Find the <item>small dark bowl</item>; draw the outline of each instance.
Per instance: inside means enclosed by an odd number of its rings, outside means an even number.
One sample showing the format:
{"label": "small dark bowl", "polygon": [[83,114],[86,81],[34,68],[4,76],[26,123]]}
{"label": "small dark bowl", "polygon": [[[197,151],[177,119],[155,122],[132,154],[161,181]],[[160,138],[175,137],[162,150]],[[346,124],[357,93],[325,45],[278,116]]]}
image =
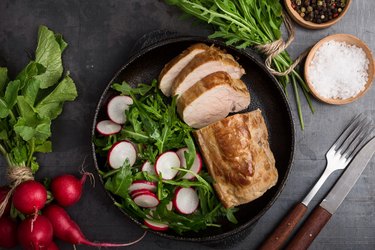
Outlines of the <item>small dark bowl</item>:
{"label": "small dark bowl", "polygon": [[[276,185],[259,198],[247,204],[239,206],[239,211],[235,214],[239,222],[238,224],[232,224],[223,219],[221,228],[210,228],[197,232],[188,232],[180,235],[171,230],[163,232],[150,231],[158,235],[169,239],[207,243],[220,241],[250,228],[273,204],[284,186],[292,164],[295,140],[294,133],[294,125],[288,102],[278,82],[256,58],[255,54],[227,46],[222,42],[196,37],[176,37],[159,42],[146,48],[132,56],[124,66],[117,72],[104,91],[100,99],[97,107],[92,129],[92,137],[96,135],[95,126],[97,122],[103,119],[107,119],[106,108],[107,101],[116,94],[110,87],[112,83],[126,81],[134,86],[139,83],[148,83],[157,78],[161,70],[166,63],[189,46],[195,43],[202,42],[210,45],[215,44],[234,56],[247,72],[242,79],[248,87],[252,98],[251,104],[247,111],[255,110],[260,107],[268,128],[270,145],[275,157],[279,175],[279,179]],[[95,153],[95,146],[93,143],[92,147],[96,170],[105,170],[106,158],[100,156]],[[120,210],[140,227],[143,222],[125,210]],[[118,197],[108,192],[109,197],[114,201],[119,201]],[[103,184],[103,180],[99,174],[100,179]]]}

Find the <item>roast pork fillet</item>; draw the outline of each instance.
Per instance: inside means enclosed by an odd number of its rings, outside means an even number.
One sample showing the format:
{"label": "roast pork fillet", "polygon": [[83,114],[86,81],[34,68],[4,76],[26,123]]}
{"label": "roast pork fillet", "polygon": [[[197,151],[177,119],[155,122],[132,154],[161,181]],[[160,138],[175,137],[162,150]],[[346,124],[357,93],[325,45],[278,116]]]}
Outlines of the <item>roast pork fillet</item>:
{"label": "roast pork fillet", "polygon": [[269,145],[267,128],[260,110],[256,110],[249,113],[233,115],[215,123],[194,132],[194,135],[200,147],[206,165],[210,174],[214,180],[214,187],[223,205],[227,208],[250,202],[259,197],[276,184],[278,179],[278,173],[275,164],[275,160]]}
{"label": "roast pork fillet", "polygon": [[165,96],[171,96],[171,91],[172,85],[176,77],[180,72],[196,55],[205,51],[209,49],[209,46],[199,43],[191,46],[185,50],[179,55],[173,59],[167,64],[164,67],[159,76],[159,87]]}
{"label": "roast pork fillet", "polygon": [[237,112],[247,108],[250,103],[250,95],[246,86],[240,79],[232,79],[228,73],[220,71],[211,74],[203,78],[182,94],[180,98],[177,101],[177,110],[182,119],[190,126],[194,128],[200,128],[218,121],[226,117],[231,112]]}
{"label": "roast pork fillet", "polygon": [[210,49],[202,53],[196,55],[180,72],[175,79],[172,88],[172,96],[179,95],[179,97],[187,90],[196,83],[205,77],[215,72],[222,71],[226,72],[234,79],[240,79],[243,74],[245,73],[244,69],[240,66],[230,54],[227,54],[215,48],[210,48]]}

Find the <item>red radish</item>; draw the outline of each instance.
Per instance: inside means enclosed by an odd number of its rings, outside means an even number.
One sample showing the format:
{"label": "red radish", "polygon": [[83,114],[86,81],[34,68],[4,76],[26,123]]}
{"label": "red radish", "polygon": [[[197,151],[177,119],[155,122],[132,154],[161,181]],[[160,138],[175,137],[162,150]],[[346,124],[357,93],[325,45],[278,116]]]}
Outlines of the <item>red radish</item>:
{"label": "red radish", "polygon": [[149,190],[147,189],[138,189],[140,190],[135,190],[130,193],[131,197],[133,198],[138,195],[141,194],[153,193]]}
{"label": "red radish", "polygon": [[0,248],[12,248],[16,246],[17,244],[17,226],[16,222],[11,219],[11,218],[7,216],[4,216],[0,218]]}
{"label": "red radish", "polygon": [[47,248],[46,250],[59,250],[59,249],[55,242],[52,242]]}
{"label": "red radish", "polygon": [[42,184],[38,182],[33,180],[28,181],[24,182],[17,186],[14,192],[12,201],[15,208],[22,213],[27,214],[32,214],[43,208],[46,202],[47,198],[47,193],[46,189]]}
{"label": "red radish", "polygon": [[[194,161],[190,169],[188,170],[190,170],[197,174],[201,171],[202,165],[202,160],[201,156],[197,153]],[[185,154],[188,150],[189,149],[185,147],[180,149],[176,152],[181,162],[181,168],[187,168],[186,163]],[[196,177],[194,175],[190,173],[185,173],[182,178],[185,179],[192,179]]]}
{"label": "red radish", "polygon": [[156,207],[159,203],[159,201],[156,195],[150,192],[151,193],[141,193],[135,196],[134,197],[133,199],[136,204],[140,207],[147,208],[151,208]]}
{"label": "red radish", "polygon": [[107,113],[109,118],[114,122],[118,124],[125,124],[126,120],[126,116],[125,111],[129,109],[129,106],[133,104],[133,101],[131,97],[127,96],[114,96],[109,102],[107,106]]}
{"label": "red radish", "polygon": [[131,192],[135,191],[136,190],[145,189],[149,190],[153,192],[156,191],[157,186],[156,185],[155,183],[144,180],[135,180],[137,181],[133,181],[131,185],[129,186],[128,191]]}
{"label": "red radish", "polygon": [[81,196],[83,187],[87,177],[91,173],[84,173],[81,179],[79,179],[72,175],[67,174],[56,177],[51,181],[51,190],[54,197],[57,202],[62,206],[70,206],[78,202]]}
{"label": "red radish", "polygon": [[184,214],[190,214],[192,213],[198,208],[199,204],[199,198],[197,192],[192,188],[184,188],[180,187],[176,189],[175,194],[173,201],[173,204],[179,213]]}
{"label": "red radish", "polygon": [[109,151],[108,156],[108,161],[110,166],[115,169],[122,167],[126,159],[130,160],[129,161],[130,167],[131,165],[132,167],[136,160],[136,150],[132,143],[128,141],[124,140],[125,141],[120,141],[114,144]]}
{"label": "red radish", "polygon": [[[7,195],[10,190],[10,188],[6,186],[2,186],[1,188],[0,186],[0,204],[2,204],[2,203],[5,199]],[[0,217],[4,215],[8,215],[10,212],[10,203],[9,201],[5,208],[3,214],[0,214]]]}
{"label": "red radish", "polygon": [[27,218],[23,221],[21,223],[18,228],[17,232],[18,242],[22,245],[24,249],[42,249],[46,248],[51,244],[53,237],[53,230],[52,225],[48,218],[44,215],[40,215],[36,218]]}
{"label": "red radish", "polygon": [[70,243],[74,245],[81,244],[92,246],[101,247],[114,247],[129,246],[134,244],[142,240],[145,234],[138,239],[132,242],[128,243],[121,244],[109,243],[95,243],[88,240],[86,238],[81,231],[78,225],[74,222],[63,208],[57,205],[53,204],[48,206],[43,210],[43,214],[51,221],[53,228],[53,232],[55,237],[66,242]]}
{"label": "red radish", "polygon": [[101,134],[106,136],[115,134],[121,131],[121,125],[117,124],[110,120],[104,120],[99,122],[98,122],[96,126],[96,130]]}
{"label": "red radish", "polygon": [[153,175],[157,174],[155,172],[154,164],[153,166],[149,161],[147,161],[142,165],[141,170],[142,171],[150,173],[148,174],[153,174]]}
{"label": "red radish", "polygon": [[181,163],[179,158],[177,154],[176,153],[171,151],[167,151],[159,156],[156,161],[155,164],[155,172],[159,175],[161,175],[163,179],[168,180],[173,179],[179,171],[173,168],[179,168]]}
{"label": "red radish", "polygon": [[168,230],[168,226],[169,225],[158,222],[153,221],[148,219],[144,219],[144,224],[151,229],[155,230],[156,231],[164,231]]}

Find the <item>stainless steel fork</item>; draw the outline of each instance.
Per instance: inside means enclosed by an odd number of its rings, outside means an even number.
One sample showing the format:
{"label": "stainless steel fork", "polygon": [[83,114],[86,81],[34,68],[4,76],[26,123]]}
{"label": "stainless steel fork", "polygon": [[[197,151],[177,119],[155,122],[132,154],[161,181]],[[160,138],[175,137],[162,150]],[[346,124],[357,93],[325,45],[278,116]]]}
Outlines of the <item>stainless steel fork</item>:
{"label": "stainless steel fork", "polygon": [[263,243],[260,249],[280,249],[286,242],[296,226],[300,222],[307,210],[307,207],[313,198],[330,175],[337,170],[346,168],[352,159],[363,145],[364,145],[374,129],[372,121],[361,114],[354,117],[348,126],[328,151],[326,154],[327,165],[325,170],[314,186],[301,203],[298,203],[287,215],[269,237]]}

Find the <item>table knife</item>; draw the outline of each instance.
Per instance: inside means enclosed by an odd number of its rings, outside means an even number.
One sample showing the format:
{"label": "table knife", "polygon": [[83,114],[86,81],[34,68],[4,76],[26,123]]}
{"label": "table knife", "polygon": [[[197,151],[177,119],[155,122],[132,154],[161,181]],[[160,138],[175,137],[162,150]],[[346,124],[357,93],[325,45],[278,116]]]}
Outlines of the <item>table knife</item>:
{"label": "table knife", "polygon": [[317,206],[289,244],[286,249],[291,250],[296,250],[307,249],[338,208],[357,181],[371,159],[375,151],[375,138],[372,138],[358,153],[334,186],[318,207]]}

